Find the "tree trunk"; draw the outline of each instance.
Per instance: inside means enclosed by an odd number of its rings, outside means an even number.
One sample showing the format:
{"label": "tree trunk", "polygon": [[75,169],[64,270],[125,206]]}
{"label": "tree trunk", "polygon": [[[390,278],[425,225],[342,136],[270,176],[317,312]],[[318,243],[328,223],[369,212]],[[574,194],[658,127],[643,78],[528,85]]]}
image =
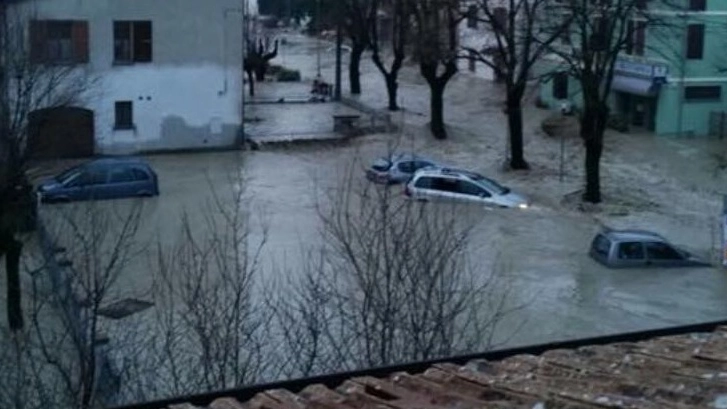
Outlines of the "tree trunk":
{"label": "tree trunk", "polygon": [[585,179],[586,184],[583,199],[585,202],[596,203],[600,203],[602,199],[600,185],[600,161],[602,154],[604,136],[609,110],[607,105],[595,102],[595,106],[585,107],[581,126],[581,135],[584,139],[585,151]]}
{"label": "tree trunk", "polygon": [[360,70],[360,66],[361,58],[365,48],[360,46],[354,46],[351,51],[349,67],[349,76],[350,90],[351,94],[357,95],[361,94]]}
{"label": "tree trunk", "polygon": [[[1,239],[6,242],[3,244],[5,252],[7,281],[7,302],[8,322],[9,326],[12,331],[17,331],[22,329],[24,325],[22,311],[20,284],[19,274],[20,266],[20,258],[22,250],[22,243],[18,241],[11,235],[7,234]],[[0,248],[0,256],[2,253],[3,248]]]}
{"label": "tree trunk", "polygon": [[585,143],[585,162],[586,182],[585,191],[583,195],[583,200],[592,203],[597,203],[601,202],[600,180],[600,162],[603,146],[602,139],[595,137],[591,137]]}
{"label": "tree trunk", "polygon": [[388,98],[388,109],[391,111],[395,111],[399,110],[397,101],[398,87],[397,75],[392,74],[392,75],[385,75]]}
{"label": "tree trunk", "polygon": [[444,123],[443,100],[444,86],[437,81],[430,84],[430,111],[431,117],[430,128],[433,135],[436,139],[446,139],[447,135]]}
{"label": "tree trunk", "polygon": [[523,124],[521,101],[517,96],[510,96],[507,102],[507,111],[509,132],[510,144],[510,168],[514,170],[523,170],[530,168],[524,157]]}
{"label": "tree trunk", "polygon": [[255,95],[255,89],[254,85],[255,81],[253,73],[250,71],[247,72],[248,77],[249,95],[252,97],[256,96]]}

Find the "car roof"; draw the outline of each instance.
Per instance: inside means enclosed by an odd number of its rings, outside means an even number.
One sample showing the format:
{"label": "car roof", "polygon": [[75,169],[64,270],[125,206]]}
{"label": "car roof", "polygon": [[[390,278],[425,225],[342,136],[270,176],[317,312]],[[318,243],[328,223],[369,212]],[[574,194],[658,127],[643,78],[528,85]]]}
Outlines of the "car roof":
{"label": "car roof", "polygon": [[652,241],[667,242],[668,240],[656,233],[651,231],[634,229],[626,229],[622,230],[605,230],[602,234],[611,240],[620,242],[627,241]]}
{"label": "car roof", "polygon": [[424,160],[430,162],[435,162],[429,158],[422,156],[418,154],[407,152],[401,152],[399,153],[395,153],[388,156],[383,156],[379,159],[385,160],[389,160],[393,162],[404,160]]}
{"label": "car roof", "polygon": [[128,156],[130,157],[109,157],[97,159],[91,161],[84,164],[84,165],[93,166],[116,165],[121,164],[136,164],[149,165],[143,158],[134,157]]}
{"label": "car roof", "polygon": [[489,180],[489,179],[480,174],[462,169],[447,167],[429,167],[418,171],[419,174],[438,175],[461,176],[470,179],[484,179]]}

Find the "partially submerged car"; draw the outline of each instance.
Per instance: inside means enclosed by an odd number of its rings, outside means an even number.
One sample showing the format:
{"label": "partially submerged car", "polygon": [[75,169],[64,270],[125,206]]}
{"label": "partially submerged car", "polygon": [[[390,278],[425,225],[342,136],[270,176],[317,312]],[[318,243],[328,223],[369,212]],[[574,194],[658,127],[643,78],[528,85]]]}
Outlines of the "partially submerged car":
{"label": "partially submerged car", "polygon": [[107,158],[90,161],[69,169],[54,177],[41,183],[37,191],[42,202],[64,202],[82,200],[98,200],[133,197],[147,197],[159,195],[158,177],[147,162],[139,158],[127,157],[119,158]]}
{"label": "partially submerged car", "polygon": [[366,171],[366,175],[367,179],[375,183],[388,184],[393,184],[404,183],[411,179],[411,178],[416,171],[427,167],[438,166],[435,161],[410,153],[401,153],[376,159]]}
{"label": "partially submerged car", "polygon": [[663,237],[653,232],[641,230],[617,230],[605,229],[594,237],[591,243],[589,254],[593,259],[608,267],[615,268],[650,267],[666,267],[711,266],[707,262],[695,257],[687,251],[679,248],[670,243]]}
{"label": "partially submerged car", "polygon": [[491,207],[528,209],[531,205],[528,199],[519,194],[512,192],[510,188],[501,185],[495,181],[480,174],[459,169],[443,168],[425,168],[417,171],[406,187],[405,195],[421,201],[431,200],[478,203]]}

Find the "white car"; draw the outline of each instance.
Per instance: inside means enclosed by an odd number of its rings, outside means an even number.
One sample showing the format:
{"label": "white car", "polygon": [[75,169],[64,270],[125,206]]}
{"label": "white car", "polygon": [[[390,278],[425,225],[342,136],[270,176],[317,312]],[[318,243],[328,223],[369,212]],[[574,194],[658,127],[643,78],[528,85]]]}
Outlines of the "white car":
{"label": "white car", "polygon": [[404,193],[410,197],[421,201],[436,200],[455,201],[481,203],[488,206],[504,208],[515,208],[526,209],[530,207],[530,202],[524,197],[511,191],[508,187],[503,186],[494,181],[479,174],[459,169],[441,168],[427,168],[417,171],[407,185]]}

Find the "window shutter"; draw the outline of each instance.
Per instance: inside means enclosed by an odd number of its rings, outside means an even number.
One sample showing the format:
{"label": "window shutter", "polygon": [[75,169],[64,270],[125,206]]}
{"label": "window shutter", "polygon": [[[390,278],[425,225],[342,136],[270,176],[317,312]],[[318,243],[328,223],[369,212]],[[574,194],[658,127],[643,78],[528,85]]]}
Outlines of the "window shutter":
{"label": "window shutter", "polygon": [[73,55],[75,63],[89,63],[89,42],[88,21],[74,21],[72,27]]}
{"label": "window shutter", "polygon": [[36,64],[44,62],[46,55],[47,26],[46,21],[38,20],[31,20],[29,28],[30,32],[29,34],[30,38],[30,62]]}

